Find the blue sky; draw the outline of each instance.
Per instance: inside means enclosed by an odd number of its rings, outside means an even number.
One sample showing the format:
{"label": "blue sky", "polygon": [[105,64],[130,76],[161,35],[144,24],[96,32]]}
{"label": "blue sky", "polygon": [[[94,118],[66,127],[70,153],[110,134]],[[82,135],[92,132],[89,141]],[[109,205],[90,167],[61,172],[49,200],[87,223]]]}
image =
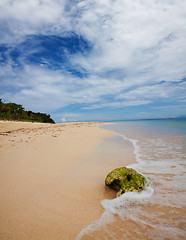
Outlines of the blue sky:
{"label": "blue sky", "polygon": [[176,117],[186,115],[185,99],[186,93],[186,1],[180,0],[54,0],[0,0],[0,7],[0,97],[6,102],[15,102],[24,106],[26,110],[38,111],[50,114],[56,122],[75,121],[91,121],[116,120],[148,118],[157,118]]}

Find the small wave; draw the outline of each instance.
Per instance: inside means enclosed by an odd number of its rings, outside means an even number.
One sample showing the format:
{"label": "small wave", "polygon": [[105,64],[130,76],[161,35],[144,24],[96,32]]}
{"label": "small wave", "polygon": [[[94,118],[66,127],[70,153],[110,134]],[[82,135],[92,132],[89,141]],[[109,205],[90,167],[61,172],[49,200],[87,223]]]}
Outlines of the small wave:
{"label": "small wave", "polygon": [[79,240],[86,234],[90,234],[95,231],[99,229],[101,227],[103,227],[108,224],[113,222],[114,220],[114,214],[116,214],[120,217],[123,212],[124,209],[132,205],[138,204],[145,203],[145,200],[149,198],[153,195],[154,191],[154,189],[150,186],[151,182],[147,179],[147,185],[145,186],[145,190],[139,193],[137,192],[129,192],[125,193],[119,197],[118,198],[110,199],[105,199],[101,201],[101,205],[102,205],[105,211],[104,212],[98,220],[94,221],[79,232],[80,233],[76,236],[75,240]]}
{"label": "small wave", "polygon": [[118,210],[119,211],[122,209],[135,204],[144,203],[147,198],[151,197],[154,192],[154,189],[150,186],[146,186],[144,191],[140,192],[129,192],[125,193],[119,197],[118,198],[110,199],[106,199],[101,201],[101,204],[105,210],[113,214],[119,214]]}
{"label": "small wave", "polygon": [[107,224],[112,223],[114,220],[114,215],[112,214],[108,211],[104,211],[104,212],[98,220],[94,221],[90,224],[81,230],[76,237],[75,240],[80,240],[86,233],[87,235],[97,230],[101,227],[103,227]]}

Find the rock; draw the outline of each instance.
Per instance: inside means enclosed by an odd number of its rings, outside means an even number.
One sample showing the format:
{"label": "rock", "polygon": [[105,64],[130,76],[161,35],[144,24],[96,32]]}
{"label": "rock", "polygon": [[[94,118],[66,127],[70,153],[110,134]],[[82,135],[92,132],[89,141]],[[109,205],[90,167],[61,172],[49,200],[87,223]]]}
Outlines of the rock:
{"label": "rock", "polygon": [[145,177],[140,174],[133,169],[132,168],[120,167],[122,168],[117,168],[108,174],[105,180],[105,184],[110,187],[118,191],[117,193],[117,197],[121,195],[126,192],[131,192],[135,191],[139,192],[143,190],[144,190],[145,185],[146,181]]}

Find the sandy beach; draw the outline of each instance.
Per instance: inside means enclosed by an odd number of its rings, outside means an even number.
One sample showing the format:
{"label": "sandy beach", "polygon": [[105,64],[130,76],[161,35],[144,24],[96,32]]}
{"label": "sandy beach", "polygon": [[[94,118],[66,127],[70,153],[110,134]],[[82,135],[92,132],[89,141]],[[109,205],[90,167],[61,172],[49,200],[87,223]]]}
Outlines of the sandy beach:
{"label": "sandy beach", "polygon": [[[81,230],[93,221],[99,218],[104,211],[99,202],[103,199],[116,197],[114,192],[105,187],[104,182],[105,177],[109,171],[116,167],[123,166],[123,160],[127,165],[135,161],[134,160],[132,145],[127,140],[124,145],[117,142],[114,132],[102,129],[97,126],[101,125],[97,123],[80,123],[54,124],[27,123],[17,122],[8,122],[0,121],[0,186],[1,190],[0,199],[0,239],[22,240],[47,239],[54,240],[63,239],[67,240],[74,239]],[[113,158],[117,159],[114,163]]]}

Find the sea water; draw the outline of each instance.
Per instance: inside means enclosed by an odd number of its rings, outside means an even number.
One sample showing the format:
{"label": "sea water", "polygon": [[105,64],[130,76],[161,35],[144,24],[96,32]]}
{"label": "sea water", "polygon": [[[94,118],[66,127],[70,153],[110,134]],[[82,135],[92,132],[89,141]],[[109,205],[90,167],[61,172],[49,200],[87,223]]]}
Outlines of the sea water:
{"label": "sea water", "polygon": [[162,239],[167,240],[186,239],[186,184],[185,153],[186,141],[185,137],[186,131],[186,120],[180,119],[171,119],[169,120],[155,120],[133,121],[127,121],[104,126],[104,128],[114,131],[124,139],[129,141],[133,144],[136,163],[129,166],[144,175],[148,182],[144,191],[140,193],[124,193],[121,197],[109,200],[109,199],[102,200],[101,204],[105,210],[101,217],[81,231],[75,239],[125,239],[129,240],[136,239]]}

